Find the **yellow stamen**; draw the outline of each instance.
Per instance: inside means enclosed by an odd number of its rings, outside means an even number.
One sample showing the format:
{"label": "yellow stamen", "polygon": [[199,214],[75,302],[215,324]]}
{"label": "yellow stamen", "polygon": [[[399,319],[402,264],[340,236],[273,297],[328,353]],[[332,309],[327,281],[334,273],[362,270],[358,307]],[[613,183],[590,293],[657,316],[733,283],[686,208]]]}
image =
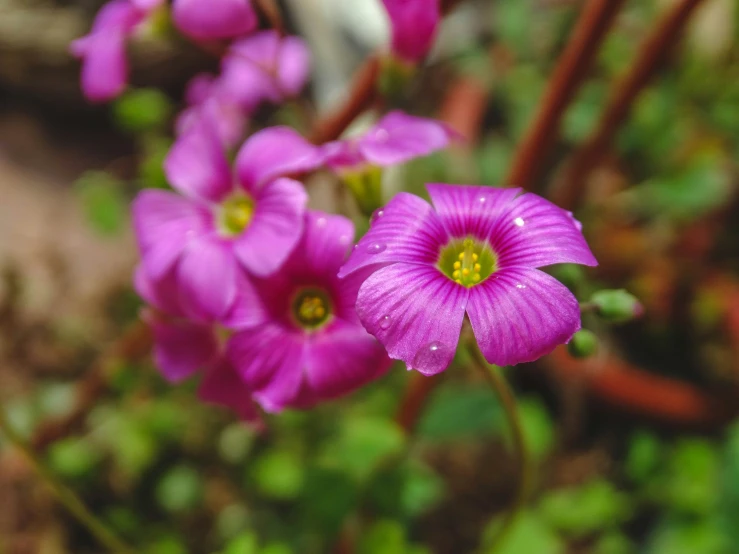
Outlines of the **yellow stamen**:
{"label": "yellow stamen", "polygon": [[475,263],[473,267],[474,271],[479,272],[481,271],[481,265],[479,263]]}
{"label": "yellow stamen", "polygon": [[461,263],[458,261],[456,261],[455,263],[454,261],[453,268],[456,270],[461,268]]}
{"label": "yellow stamen", "polygon": [[470,274],[470,270],[466,267],[462,269],[462,275],[466,277],[467,276]]}

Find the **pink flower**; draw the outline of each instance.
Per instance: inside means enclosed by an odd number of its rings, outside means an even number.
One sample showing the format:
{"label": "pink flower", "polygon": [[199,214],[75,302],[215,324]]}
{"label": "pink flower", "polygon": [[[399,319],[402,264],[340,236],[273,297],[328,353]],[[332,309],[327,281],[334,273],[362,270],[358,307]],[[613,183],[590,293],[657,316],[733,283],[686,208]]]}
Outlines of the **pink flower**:
{"label": "pink flower", "polygon": [[168,179],[180,194],[161,190],[146,190],[139,193],[133,204],[134,225],[146,272],[155,280],[162,280],[171,270],[182,311],[189,317],[208,321],[225,317],[233,305],[237,295],[239,274],[244,270],[251,275],[266,277],[278,270],[300,239],[307,196],[300,182],[283,176],[316,168],[321,162],[320,151],[291,129],[284,127],[269,128],[253,135],[238,152],[233,175],[217,134],[204,124],[180,136],[165,160],[165,169]]}
{"label": "pink flower", "polygon": [[[142,316],[150,327],[154,337],[154,360],[157,367],[169,382],[176,383],[191,377],[201,370],[204,374],[198,393],[201,400],[226,407],[236,412],[241,419],[257,426],[261,426],[261,418],[254,404],[251,393],[225,358],[217,336],[217,328],[214,321],[188,319],[181,307],[172,273],[157,281],[151,279],[140,265],[135,272],[134,285],[139,295],[153,307],[143,311]],[[252,326],[264,319],[252,286],[245,278],[239,280],[237,299],[229,314],[223,320],[223,327],[231,329]]]}
{"label": "pink flower", "polygon": [[217,132],[226,147],[232,147],[238,142],[251,115],[263,102],[280,103],[287,98],[299,94],[307,80],[310,66],[308,49],[302,40],[296,37],[280,37],[276,31],[265,31],[233,43],[224,57],[221,66],[222,71],[218,77],[202,74],[192,79],[188,86],[185,97],[189,107],[178,117],[177,130],[180,134],[203,118],[210,120],[210,124]]}
{"label": "pink flower", "polygon": [[390,19],[391,27],[391,46],[393,54],[402,60],[411,63],[417,63],[425,57],[433,44],[439,24],[441,20],[440,4],[439,0],[382,0]]}
{"label": "pink flower", "polygon": [[484,357],[492,364],[509,365],[535,360],[571,338],[580,327],[579,303],[566,287],[537,268],[558,263],[597,264],[572,215],[538,196],[515,189],[429,184],[428,189],[434,207],[412,194],[400,193],[380,212],[339,273],[342,278],[361,276],[364,281],[358,293],[356,310],[365,328],[383,344],[392,358],[403,360],[408,367],[430,375],[445,370],[454,355],[466,312]]}
{"label": "pink flower", "polygon": [[276,412],[288,407],[305,408],[318,402],[344,394],[383,374],[389,366],[389,360],[379,343],[364,330],[355,314],[354,306],[359,280],[339,281],[336,274],[345,257],[354,235],[353,224],[344,217],[307,211],[303,235],[300,244],[279,271],[267,279],[255,279],[255,287],[265,306],[266,319],[258,325],[235,333],[228,343],[228,357],[258,401],[266,411]]}
{"label": "pink flower", "polygon": [[309,75],[310,65],[310,53],[303,40],[295,36],[281,37],[277,31],[267,30],[233,42],[222,62],[221,86],[244,108],[253,110],[264,100],[278,105],[287,98],[295,96],[303,89]]}
{"label": "pink flower", "polygon": [[446,147],[457,134],[444,124],[435,120],[407,115],[400,111],[393,111],[384,116],[381,120],[362,136],[324,144],[325,163],[333,169],[342,173],[359,171],[368,166],[377,166],[384,167],[404,163],[416,157],[424,156]]}
{"label": "pink flower", "polygon": [[172,15],[175,26],[185,34],[196,40],[227,39],[246,34],[257,28],[258,20],[250,1],[251,0],[173,0]]}
{"label": "pink flower", "polygon": [[125,49],[126,40],[141,26],[156,8],[162,4],[164,0],[112,0],[101,8],[95,19],[91,32],[87,35],[72,42],[69,48],[75,57],[82,59],[81,85],[84,94],[91,101],[107,101],[119,95],[126,86],[128,77],[128,67]]}

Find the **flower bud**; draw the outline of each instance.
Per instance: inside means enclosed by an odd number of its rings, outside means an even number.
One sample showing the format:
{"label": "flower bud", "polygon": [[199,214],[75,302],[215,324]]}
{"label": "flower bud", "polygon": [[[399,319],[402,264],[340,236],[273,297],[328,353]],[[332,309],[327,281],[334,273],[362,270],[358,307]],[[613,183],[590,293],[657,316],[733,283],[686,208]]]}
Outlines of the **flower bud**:
{"label": "flower bud", "polygon": [[623,323],[639,317],[643,314],[644,309],[638,299],[624,289],[617,289],[615,290],[601,290],[592,295],[590,302],[594,305],[599,316],[613,323]]}
{"label": "flower bud", "polygon": [[568,350],[571,356],[578,358],[585,358],[591,356],[596,352],[598,345],[598,340],[596,335],[592,332],[586,329],[582,329],[575,333],[568,344]]}

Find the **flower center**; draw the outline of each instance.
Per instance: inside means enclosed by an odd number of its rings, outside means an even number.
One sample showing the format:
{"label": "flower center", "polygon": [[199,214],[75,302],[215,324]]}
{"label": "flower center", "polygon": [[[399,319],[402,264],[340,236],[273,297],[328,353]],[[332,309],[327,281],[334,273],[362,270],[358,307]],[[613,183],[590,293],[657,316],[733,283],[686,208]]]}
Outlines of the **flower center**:
{"label": "flower center", "polygon": [[240,234],[249,224],[252,218],[254,210],[254,203],[252,199],[244,195],[237,195],[226,199],[221,205],[218,217],[218,226],[220,231],[223,235],[232,237]]}
{"label": "flower center", "polygon": [[308,329],[315,329],[326,323],[331,315],[331,303],[329,297],[325,291],[318,289],[309,288],[299,291],[296,295],[292,304],[292,314],[296,322],[302,327]]}
{"label": "flower center", "polygon": [[437,264],[438,269],[448,277],[457,283],[469,288],[482,282],[497,270],[497,256],[488,243],[468,237],[462,240],[453,240],[442,249]]}

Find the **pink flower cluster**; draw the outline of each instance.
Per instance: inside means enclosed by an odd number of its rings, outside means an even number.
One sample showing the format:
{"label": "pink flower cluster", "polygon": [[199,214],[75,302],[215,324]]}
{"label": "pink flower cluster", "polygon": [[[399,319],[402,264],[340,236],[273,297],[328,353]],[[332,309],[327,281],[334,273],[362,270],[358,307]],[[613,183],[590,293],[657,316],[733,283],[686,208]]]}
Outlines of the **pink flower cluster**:
{"label": "pink flower cluster", "polygon": [[[138,193],[131,210],[142,261],[135,274],[135,288],[149,305],[144,316],[155,334],[155,362],[167,379],[175,383],[202,371],[201,399],[230,407],[246,420],[258,420],[257,404],[269,412],[306,407],[348,393],[385,373],[393,358],[425,374],[437,373],[450,365],[466,314],[485,357],[494,364],[512,364],[533,360],[569,340],[581,325],[577,299],[561,284],[537,268],[556,263],[596,264],[573,216],[537,196],[512,189],[435,184],[427,186],[432,204],[403,192],[374,214],[369,231],[354,245],[355,225],[346,217],[307,209],[308,195],[299,177],[324,166],[343,178],[371,172],[446,148],[455,134],[442,123],[392,110],[361,136],[315,146],[289,127],[267,127],[242,140],[248,115],[263,101],[278,103],[300,91],[308,77],[308,52],[301,40],[268,30],[245,36],[258,24],[248,0],[173,0],[172,19],[180,30],[196,40],[233,39],[222,59],[220,76],[197,75],[187,88],[186,107],[176,121],[176,139],[163,165],[172,190],[148,189]],[[124,40],[163,6],[160,0],[112,0],[99,14],[91,33],[72,46],[83,59],[83,88],[90,98],[103,99],[118,93],[125,84]],[[418,62],[430,48],[439,18],[439,2],[426,0],[383,0],[394,25],[392,50],[406,61]]]}

